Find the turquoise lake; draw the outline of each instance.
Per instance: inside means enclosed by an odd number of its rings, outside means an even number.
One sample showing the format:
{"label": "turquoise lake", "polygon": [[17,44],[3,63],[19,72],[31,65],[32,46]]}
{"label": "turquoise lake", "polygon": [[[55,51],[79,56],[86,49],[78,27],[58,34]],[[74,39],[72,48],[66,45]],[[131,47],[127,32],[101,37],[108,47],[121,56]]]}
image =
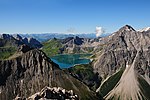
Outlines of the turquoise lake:
{"label": "turquoise lake", "polygon": [[59,65],[61,69],[62,68],[68,68],[73,66],[77,64],[88,64],[90,61],[90,59],[86,58],[92,55],[90,54],[61,54],[59,55],[55,55],[57,56],[50,57],[52,61]]}

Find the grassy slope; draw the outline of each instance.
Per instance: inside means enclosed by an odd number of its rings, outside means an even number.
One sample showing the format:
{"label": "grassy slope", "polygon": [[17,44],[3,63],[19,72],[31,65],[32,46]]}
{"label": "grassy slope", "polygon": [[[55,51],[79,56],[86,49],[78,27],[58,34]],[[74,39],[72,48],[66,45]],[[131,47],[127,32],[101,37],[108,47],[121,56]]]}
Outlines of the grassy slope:
{"label": "grassy slope", "polygon": [[69,72],[73,74],[71,75],[75,77],[78,79],[83,82],[87,85],[89,86],[89,88],[95,91],[96,89],[100,84],[101,80],[98,76],[99,75],[94,73],[91,65],[89,64],[83,64],[81,65],[75,65],[74,67],[68,68]]}
{"label": "grassy slope", "polygon": [[100,95],[104,96],[103,97],[109,93],[109,91],[111,91],[113,89],[120,79],[124,70],[122,69],[116,73],[108,78],[103,84],[102,82],[102,84],[99,91]]}
{"label": "grassy slope", "polygon": [[20,43],[16,40],[14,38],[8,39],[1,39],[0,37],[0,60],[3,60],[8,58],[14,54],[17,50],[17,46],[20,44],[22,44],[20,41]]}
{"label": "grassy slope", "polygon": [[150,100],[150,94],[149,96],[150,90],[150,85],[142,78],[144,77],[140,77],[138,78],[139,84],[141,91],[145,97],[143,100],[145,99],[146,100]]}
{"label": "grassy slope", "polygon": [[7,47],[0,47],[0,60],[9,58],[9,57],[15,53],[16,52],[16,48],[14,47],[9,46]]}
{"label": "grassy slope", "polygon": [[61,52],[59,50],[62,46],[62,45],[60,41],[56,39],[53,39],[48,41],[43,43],[43,48],[42,49],[46,54],[46,55],[50,57],[51,56],[53,56]]}

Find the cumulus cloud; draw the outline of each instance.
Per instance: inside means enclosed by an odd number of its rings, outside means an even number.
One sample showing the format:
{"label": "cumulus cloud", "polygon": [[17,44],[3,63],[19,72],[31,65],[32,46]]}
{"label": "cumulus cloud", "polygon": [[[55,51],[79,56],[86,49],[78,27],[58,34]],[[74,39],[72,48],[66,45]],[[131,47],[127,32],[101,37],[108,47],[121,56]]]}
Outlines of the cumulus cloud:
{"label": "cumulus cloud", "polygon": [[96,28],[96,37],[99,37],[105,32],[103,28],[98,26]]}

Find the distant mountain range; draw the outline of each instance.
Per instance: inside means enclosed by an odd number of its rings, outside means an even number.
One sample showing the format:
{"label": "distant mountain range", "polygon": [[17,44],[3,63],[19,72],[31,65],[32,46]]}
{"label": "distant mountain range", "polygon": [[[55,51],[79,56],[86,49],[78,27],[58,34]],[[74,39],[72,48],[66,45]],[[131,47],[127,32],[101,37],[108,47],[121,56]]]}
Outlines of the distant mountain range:
{"label": "distant mountain range", "polygon": [[83,34],[71,34],[57,33],[45,33],[41,34],[18,34],[21,35],[23,37],[29,37],[27,38],[32,37],[36,39],[41,42],[46,41],[53,38],[62,39],[66,39],[64,38],[71,37],[78,36],[82,38],[96,38],[96,37],[95,33],[89,33],[85,34],[87,33]]}
{"label": "distant mountain range", "polygon": [[[96,38],[96,34],[94,33],[83,33],[75,34],[71,34],[67,33],[69,34],[59,33],[42,33],[44,34],[40,33],[42,34],[18,34],[23,37],[28,37],[28,38],[32,37],[36,39],[41,42],[47,41],[47,40],[55,38],[60,39],[64,39],[69,37],[73,37],[77,36],[81,38],[90,38],[91,39]],[[100,36],[103,37],[110,35],[110,33],[105,34],[107,33],[103,34]]]}

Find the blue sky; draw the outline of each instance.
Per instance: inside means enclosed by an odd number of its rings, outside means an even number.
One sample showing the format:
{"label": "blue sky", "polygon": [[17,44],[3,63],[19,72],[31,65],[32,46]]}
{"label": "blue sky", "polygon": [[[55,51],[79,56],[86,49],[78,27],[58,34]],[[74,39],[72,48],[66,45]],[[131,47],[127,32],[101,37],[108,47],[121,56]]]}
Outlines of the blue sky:
{"label": "blue sky", "polygon": [[117,30],[126,24],[132,25],[135,29],[138,29],[150,26],[150,0],[0,0],[0,33],[32,33],[59,32],[64,33],[74,31],[72,32],[79,33],[88,33],[95,32],[95,28],[96,26],[100,26],[104,28],[105,29],[107,33],[111,33]]}

